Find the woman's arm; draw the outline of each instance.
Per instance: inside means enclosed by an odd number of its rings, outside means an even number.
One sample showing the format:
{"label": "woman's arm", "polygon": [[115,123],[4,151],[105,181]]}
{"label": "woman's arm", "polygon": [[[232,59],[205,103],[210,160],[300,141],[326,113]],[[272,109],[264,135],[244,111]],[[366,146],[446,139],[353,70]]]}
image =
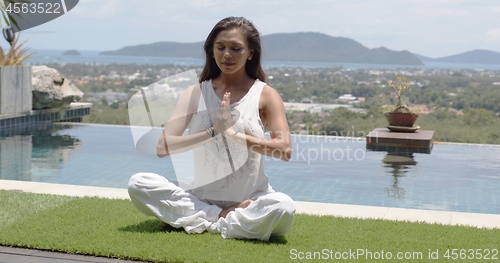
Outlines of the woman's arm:
{"label": "woman's arm", "polygon": [[260,99],[260,103],[259,107],[262,113],[261,116],[267,124],[267,129],[269,130],[271,138],[259,138],[247,134],[241,133],[234,134],[234,129],[229,128],[226,132],[226,136],[242,144],[246,144],[247,148],[255,152],[283,160],[284,161],[289,161],[292,154],[292,147],[288,123],[287,122],[284,105],[281,97],[275,89],[266,85],[263,90]]}
{"label": "woman's arm", "polygon": [[194,86],[187,89],[181,97],[178,102],[171,117],[167,123],[158,141],[156,149],[158,157],[162,158],[171,155],[169,154],[181,153],[195,148],[211,139],[211,136],[205,131],[185,136],[182,135],[193,117],[197,110],[199,101],[201,88],[196,86]]}

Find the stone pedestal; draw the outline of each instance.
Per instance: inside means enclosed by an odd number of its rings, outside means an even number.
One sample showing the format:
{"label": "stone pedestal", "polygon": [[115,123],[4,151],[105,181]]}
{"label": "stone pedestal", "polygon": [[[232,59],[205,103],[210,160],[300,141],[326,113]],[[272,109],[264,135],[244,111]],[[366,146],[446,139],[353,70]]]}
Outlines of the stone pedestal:
{"label": "stone pedestal", "polygon": [[400,132],[392,132],[385,128],[376,128],[367,135],[366,138],[367,148],[375,150],[384,150],[387,148],[398,148],[402,149],[405,148],[414,152],[429,153],[433,145],[433,141],[434,131],[430,130],[418,130],[412,133]]}
{"label": "stone pedestal", "polygon": [[17,114],[30,112],[32,108],[32,85],[31,66],[25,65],[23,66],[4,66],[0,67],[0,114]]}

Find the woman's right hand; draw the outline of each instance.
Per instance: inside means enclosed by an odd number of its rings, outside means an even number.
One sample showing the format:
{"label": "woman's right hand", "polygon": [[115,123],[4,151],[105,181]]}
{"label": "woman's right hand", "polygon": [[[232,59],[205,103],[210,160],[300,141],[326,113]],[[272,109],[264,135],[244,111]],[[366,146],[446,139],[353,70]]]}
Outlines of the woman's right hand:
{"label": "woman's right hand", "polygon": [[230,109],[230,92],[225,92],[224,96],[219,109],[217,113],[216,119],[213,128],[218,136],[218,134],[224,134],[225,132],[229,134],[234,134],[235,131],[233,127],[233,122]]}

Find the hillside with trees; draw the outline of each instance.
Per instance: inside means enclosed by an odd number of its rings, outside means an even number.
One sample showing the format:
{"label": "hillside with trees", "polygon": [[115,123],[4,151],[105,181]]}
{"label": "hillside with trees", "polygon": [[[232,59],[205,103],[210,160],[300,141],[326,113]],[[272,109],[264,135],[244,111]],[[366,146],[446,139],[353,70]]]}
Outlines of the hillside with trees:
{"label": "hillside with trees", "polygon": [[500,64],[500,53],[494,51],[486,50],[473,50],[470,51],[454,55],[438,58],[432,58],[419,55],[415,54],[421,61],[426,62],[432,62],[453,63],[476,64]]}
{"label": "hillside with trees", "polygon": [[[402,65],[424,65],[414,54],[407,51],[393,51],[383,47],[372,49],[367,48],[360,43],[348,38],[340,37],[333,37],[322,33],[304,32],[299,33],[281,33],[267,35],[262,37],[263,52],[264,59],[271,61],[303,61],[326,62],[351,63],[383,64]],[[181,57],[204,58],[203,47],[203,42],[188,43],[168,42],[157,42],[155,43],[124,47],[115,51],[104,51],[99,55],[149,56],[160,57]]]}
{"label": "hillside with trees", "polygon": [[[404,96],[406,104],[420,115],[416,123],[423,129],[435,130],[435,141],[452,142],[500,144],[500,72],[479,70],[410,69],[382,70],[334,68],[305,69],[299,68],[270,68],[265,70],[268,77],[267,82],[279,92],[285,102],[299,102],[306,98],[316,103],[334,104],[346,103],[338,100],[340,95],[349,94],[365,100],[352,105],[357,108],[364,109],[365,113],[357,113],[341,108],[328,112],[314,113],[296,111],[287,113],[288,119],[292,132],[325,135],[353,136],[362,137],[377,127],[384,127],[387,123],[383,115],[396,101],[392,88],[387,86],[387,80],[395,78],[395,74],[404,75],[412,84],[411,89]],[[125,93],[129,97],[137,91],[136,87],[143,87],[155,82],[162,78],[191,69],[187,67],[177,67],[170,65],[95,65],[67,64],[63,66],[55,64],[50,66],[56,68],[75,83],[85,94],[83,99],[94,103],[90,115],[85,117],[84,122],[128,125],[127,100],[111,101],[93,95],[109,91]],[[195,68],[199,73],[201,68]]]}

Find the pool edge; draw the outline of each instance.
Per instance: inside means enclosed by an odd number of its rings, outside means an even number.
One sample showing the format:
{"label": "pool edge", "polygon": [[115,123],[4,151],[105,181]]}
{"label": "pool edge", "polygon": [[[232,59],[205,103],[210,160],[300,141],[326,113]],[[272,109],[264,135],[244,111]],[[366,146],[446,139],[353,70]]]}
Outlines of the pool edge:
{"label": "pool edge", "polygon": [[[495,228],[500,229],[500,215],[444,211],[412,209],[389,207],[355,205],[324,203],[295,201],[297,214],[306,214],[324,216],[330,216],[354,218],[367,219],[378,219],[395,221],[422,222],[432,224],[455,225],[494,229]],[[5,180],[0,180],[0,189],[36,193],[75,196],[91,196],[116,199],[129,199],[128,193],[126,189],[99,187],[73,185],[46,183],[25,181]]]}

